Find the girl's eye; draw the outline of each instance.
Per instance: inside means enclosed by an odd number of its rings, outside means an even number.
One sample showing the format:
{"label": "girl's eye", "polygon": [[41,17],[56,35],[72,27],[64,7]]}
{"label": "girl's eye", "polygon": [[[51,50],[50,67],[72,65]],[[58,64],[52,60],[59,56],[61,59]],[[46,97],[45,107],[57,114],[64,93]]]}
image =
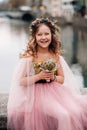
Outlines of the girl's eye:
{"label": "girl's eye", "polygon": [[49,33],[45,33],[45,35],[49,35]]}
{"label": "girl's eye", "polygon": [[42,34],[38,34],[38,36],[42,36]]}

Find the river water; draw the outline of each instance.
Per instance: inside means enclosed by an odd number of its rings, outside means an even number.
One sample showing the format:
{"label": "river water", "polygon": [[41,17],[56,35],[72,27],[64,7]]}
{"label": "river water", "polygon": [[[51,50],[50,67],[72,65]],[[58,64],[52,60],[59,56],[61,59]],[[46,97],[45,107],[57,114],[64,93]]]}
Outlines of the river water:
{"label": "river water", "polygon": [[[5,18],[0,18],[0,93],[8,93],[10,90],[11,81],[14,70],[19,59],[19,55],[24,49],[28,41],[29,37],[29,27],[30,23],[25,22],[16,20],[12,20]],[[79,29],[76,27],[73,28],[72,26],[68,25],[69,26],[65,26],[61,27],[60,38],[62,42],[62,47],[64,51],[64,56],[67,62],[78,80],[80,88],[81,87],[86,87],[87,85],[87,31],[84,29],[83,28]]]}

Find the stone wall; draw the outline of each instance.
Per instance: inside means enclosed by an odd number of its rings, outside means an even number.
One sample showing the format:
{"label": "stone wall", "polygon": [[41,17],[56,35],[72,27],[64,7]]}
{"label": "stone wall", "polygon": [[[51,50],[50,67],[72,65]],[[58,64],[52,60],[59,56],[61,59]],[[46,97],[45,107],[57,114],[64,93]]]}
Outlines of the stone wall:
{"label": "stone wall", "polygon": [[7,106],[8,98],[8,94],[0,94],[0,129],[3,129],[1,128],[6,129],[7,123]]}

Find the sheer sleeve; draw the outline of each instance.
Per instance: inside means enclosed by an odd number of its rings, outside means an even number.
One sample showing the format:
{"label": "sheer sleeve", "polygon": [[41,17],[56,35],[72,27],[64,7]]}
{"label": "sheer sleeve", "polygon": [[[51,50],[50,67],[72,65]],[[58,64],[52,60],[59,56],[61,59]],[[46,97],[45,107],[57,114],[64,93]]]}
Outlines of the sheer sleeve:
{"label": "sheer sleeve", "polygon": [[70,89],[76,94],[81,94],[80,89],[78,82],[75,77],[73,73],[68,65],[62,56],[60,56],[60,62],[62,66],[64,75],[64,85],[63,83],[64,86],[69,88]]}
{"label": "sheer sleeve", "polygon": [[[30,57],[28,58],[21,58],[19,61],[17,66],[16,67],[15,71],[14,71],[12,80],[11,85],[9,96],[8,105],[8,112],[10,112],[12,108],[14,108],[18,107],[23,104],[26,102],[24,101],[28,102],[29,100],[29,103],[33,104],[34,94],[34,84],[33,82],[31,86],[29,83],[29,77],[27,80],[27,85],[26,87],[20,84],[21,78],[26,75],[27,76],[35,75],[34,74],[34,72],[32,64],[32,58]],[[28,109],[30,109],[28,105],[27,107],[26,105],[26,109],[28,106]],[[31,104],[30,106],[32,106]]]}

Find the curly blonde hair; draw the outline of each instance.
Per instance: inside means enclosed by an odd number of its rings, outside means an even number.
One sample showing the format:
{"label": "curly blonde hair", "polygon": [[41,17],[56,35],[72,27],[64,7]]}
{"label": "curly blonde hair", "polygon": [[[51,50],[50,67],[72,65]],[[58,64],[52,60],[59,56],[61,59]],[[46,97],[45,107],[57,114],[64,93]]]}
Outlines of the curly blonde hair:
{"label": "curly blonde hair", "polygon": [[26,57],[30,55],[35,56],[33,57],[37,56],[38,49],[38,45],[36,41],[36,34],[40,25],[43,24],[49,27],[50,30],[52,35],[52,40],[49,46],[49,50],[50,50],[55,54],[61,54],[62,52],[61,47],[61,43],[58,38],[58,34],[59,30],[58,26],[51,20],[47,18],[41,18],[37,19],[31,23],[30,29],[31,35],[31,37],[27,45],[26,49],[23,54],[20,55],[20,57],[24,57],[25,56]]}

